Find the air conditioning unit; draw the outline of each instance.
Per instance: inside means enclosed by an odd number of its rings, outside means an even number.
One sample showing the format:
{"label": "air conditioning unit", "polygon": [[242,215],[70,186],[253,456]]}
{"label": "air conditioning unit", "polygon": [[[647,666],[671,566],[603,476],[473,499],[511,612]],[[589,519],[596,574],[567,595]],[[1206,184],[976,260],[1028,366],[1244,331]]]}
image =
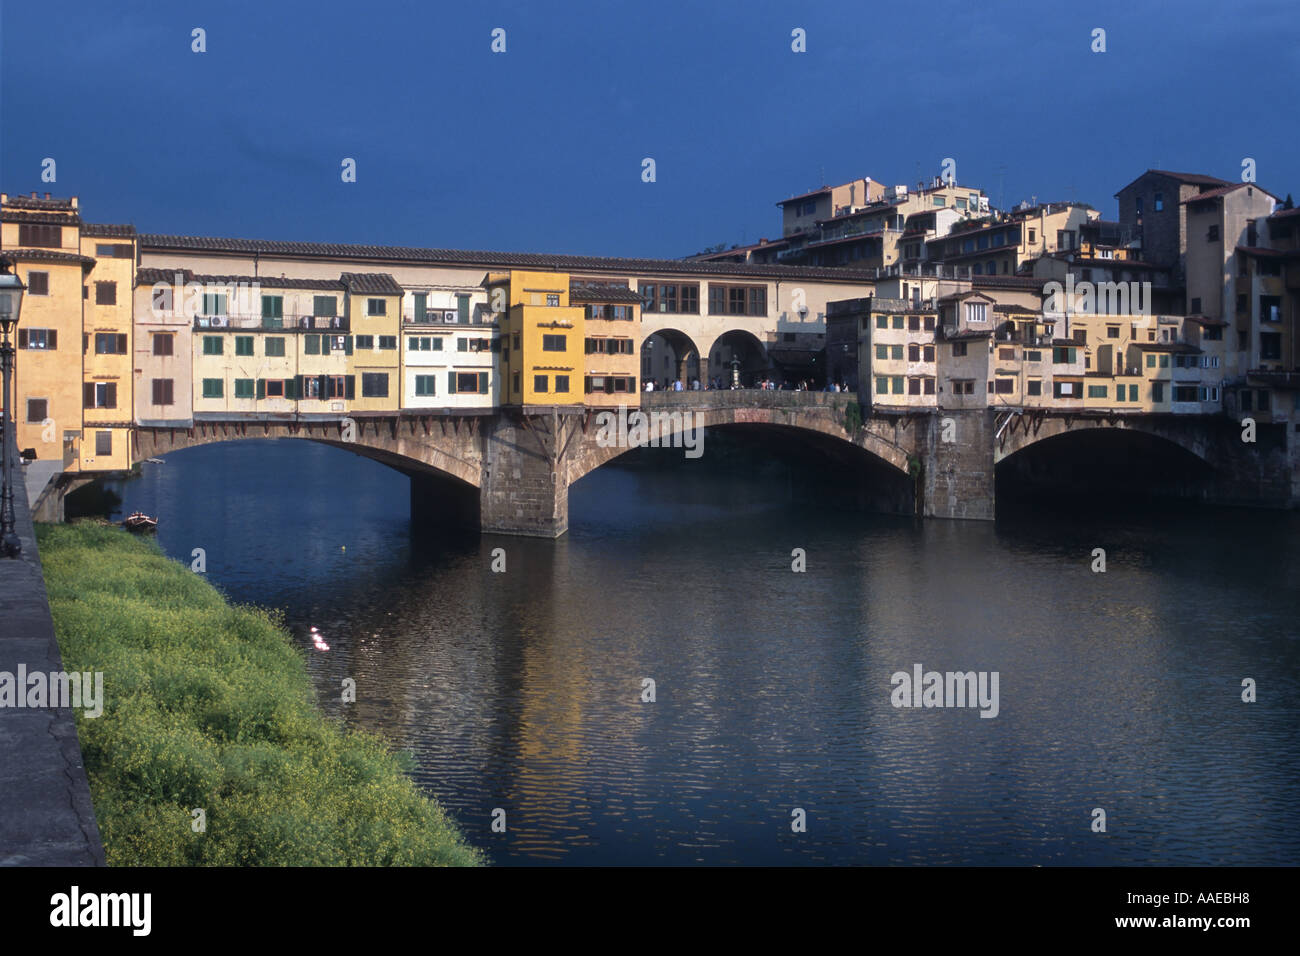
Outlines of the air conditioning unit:
{"label": "air conditioning unit", "polygon": [[331,411],[338,412],[343,412],[345,409],[345,403],[340,401],[331,402],[330,407]]}
{"label": "air conditioning unit", "polygon": [[211,319],[211,326],[214,328],[225,328],[229,326],[229,318],[225,316],[213,316]]}
{"label": "air conditioning unit", "polygon": [[197,324],[199,328],[207,328],[211,327],[211,319],[208,317],[197,317]]}
{"label": "air conditioning unit", "polygon": [[455,323],[458,319],[458,312],[454,310],[443,310],[443,321],[446,323]]}

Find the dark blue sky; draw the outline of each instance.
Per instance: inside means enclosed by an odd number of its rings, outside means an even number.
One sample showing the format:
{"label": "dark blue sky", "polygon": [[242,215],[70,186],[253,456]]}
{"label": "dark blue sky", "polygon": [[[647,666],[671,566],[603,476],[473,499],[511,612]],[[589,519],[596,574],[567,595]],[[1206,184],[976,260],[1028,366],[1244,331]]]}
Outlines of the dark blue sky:
{"label": "dark blue sky", "polygon": [[[994,201],[1080,199],[1115,215],[1114,193],[1148,166],[1238,178],[1244,156],[1257,160],[1259,184],[1277,194],[1300,193],[1300,141],[1295,116],[1300,73],[1300,8],[1294,1],[1034,3],[698,2],[482,3],[232,0],[198,3],[0,0],[0,187],[79,196],[91,221],[134,223],[141,231],[612,255],[680,256],[712,244],[780,235],[779,198],[865,174],[889,184],[937,175],[942,158],[955,157],[959,182],[985,187]],[[208,53],[191,53],[190,30],[206,28]],[[357,183],[340,182],[341,158],[357,159]],[[41,159],[57,159],[57,183],[40,183]],[[489,52],[494,27],[507,30],[507,53]],[[1090,52],[1092,28],[1106,29],[1107,53]],[[794,27],[806,29],[808,53],[790,52]],[[641,182],[641,160],[657,162],[657,183]]]}

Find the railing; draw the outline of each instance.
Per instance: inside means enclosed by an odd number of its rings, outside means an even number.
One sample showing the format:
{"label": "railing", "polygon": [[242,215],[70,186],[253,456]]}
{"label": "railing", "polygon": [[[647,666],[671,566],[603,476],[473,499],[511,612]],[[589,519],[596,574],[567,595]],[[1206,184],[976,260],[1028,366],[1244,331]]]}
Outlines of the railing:
{"label": "railing", "polygon": [[349,330],[349,321],[343,316],[294,316],[275,318],[252,315],[226,314],[228,315],[196,316],[193,321],[193,328],[197,330],[258,330],[263,331],[328,330],[345,332]]}

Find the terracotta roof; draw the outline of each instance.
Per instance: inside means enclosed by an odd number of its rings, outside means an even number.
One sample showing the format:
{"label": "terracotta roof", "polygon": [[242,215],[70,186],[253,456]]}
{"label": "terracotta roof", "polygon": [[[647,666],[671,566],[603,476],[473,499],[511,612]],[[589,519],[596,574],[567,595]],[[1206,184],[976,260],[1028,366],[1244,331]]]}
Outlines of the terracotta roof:
{"label": "terracotta roof", "polygon": [[9,261],[39,261],[71,264],[79,263],[85,266],[93,266],[97,261],[92,257],[49,249],[31,248],[9,248],[0,251],[0,258]]}
{"label": "terracotta roof", "polygon": [[67,226],[75,226],[81,224],[81,219],[74,210],[67,214],[60,214],[56,211],[46,212],[26,212],[18,210],[12,210],[7,203],[0,215],[0,221],[9,222],[44,224]]}
{"label": "terracotta roof", "polygon": [[1039,315],[1038,311],[1017,305],[997,304],[992,308],[995,313],[1014,314]]}
{"label": "terracotta roof", "polygon": [[745,276],[836,281],[876,281],[875,272],[839,268],[740,263],[715,263],[698,261],[459,250],[410,247],[323,243],[146,234],[139,235],[141,249],[150,252],[189,251],[251,256],[255,255],[429,264],[442,264],[571,272],[674,273],[741,277]]}
{"label": "terracotta roof", "polygon": [[1300,215],[1300,207],[1294,207],[1296,208],[1278,210],[1271,214],[1269,218],[1277,219],[1278,218],[1285,218]]}
{"label": "terracotta roof", "polygon": [[85,223],[82,228],[81,232],[83,236],[92,237],[106,237],[127,238],[136,236],[136,231],[133,225],[121,224],[97,224]]}
{"label": "terracotta roof", "polygon": [[1226,319],[1218,318],[1214,318],[1202,315],[1187,315],[1185,319],[1203,326],[1220,327],[1225,327],[1229,324]]}
{"label": "terracotta roof", "polygon": [[1285,250],[1239,245],[1235,251],[1248,255],[1263,258],[1281,259],[1300,258],[1300,249],[1294,250]]}
{"label": "terracotta roof", "polygon": [[403,294],[403,289],[389,273],[341,273],[340,280],[353,294],[398,295]]}
{"label": "terracotta roof", "polygon": [[1277,198],[1266,190],[1254,183],[1234,183],[1207,190],[1183,200],[1181,204],[1186,204],[1221,197],[1242,188],[1251,187],[1258,189],[1262,193],[1277,201]]}
{"label": "terracotta roof", "polygon": [[824,186],[824,187],[777,202],[775,205],[782,206],[790,202],[824,194],[831,192],[832,187]]}
{"label": "terracotta roof", "polygon": [[55,210],[76,211],[71,199],[41,198],[35,196],[9,195],[5,201],[5,206],[17,209]]}
{"label": "terracotta roof", "polygon": [[1228,185],[1228,181],[1202,174],[1185,173],[1153,169],[1149,169],[1132,181],[1114,195],[1118,196],[1122,192],[1132,186],[1148,174],[1154,174],[1174,179],[1192,185],[1205,185],[1214,187]]}
{"label": "terracotta roof", "polygon": [[1194,346],[1183,343],[1164,343],[1160,342],[1152,343],[1133,342],[1139,350],[1162,353],[1191,353],[1198,354],[1202,351]]}
{"label": "terracotta roof", "polygon": [[625,285],[576,281],[570,283],[570,299],[588,302],[614,302],[635,303],[639,304],[642,300],[640,295]]}
{"label": "terracotta roof", "polygon": [[973,286],[980,286],[988,288],[1023,289],[1042,292],[1043,280],[1028,277],[1010,276],[980,276],[976,275],[969,278]]}
{"label": "terracotta roof", "polygon": [[959,341],[965,341],[986,338],[992,334],[991,330],[969,330],[958,333],[946,334],[941,341],[946,341],[950,342]]}

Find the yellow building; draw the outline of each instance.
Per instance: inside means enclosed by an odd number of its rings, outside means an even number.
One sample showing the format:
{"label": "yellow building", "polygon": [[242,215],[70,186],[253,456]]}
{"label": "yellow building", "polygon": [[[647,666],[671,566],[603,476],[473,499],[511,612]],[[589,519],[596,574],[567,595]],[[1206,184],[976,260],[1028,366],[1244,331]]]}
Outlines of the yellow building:
{"label": "yellow building", "polygon": [[484,279],[492,311],[503,316],[502,333],[503,404],[529,406],[583,405],[585,399],[583,388],[585,344],[585,309],[570,304],[570,280],[567,274],[515,270],[508,273],[490,274]]}
{"label": "yellow building", "polygon": [[640,330],[641,296],[625,283],[588,279],[573,279],[570,284],[570,301],[584,310],[584,359],[583,398],[589,406],[639,407],[638,377],[641,341]]}
{"label": "yellow building", "polygon": [[27,287],[17,335],[14,378],[18,448],[33,451],[38,459],[60,459],[68,472],[124,470],[133,462],[130,438],[133,417],[132,324],[136,239],[133,227],[84,224],[81,220],[77,198],[57,199],[0,194],[0,252]]}
{"label": "yellow building", "polygon": [[401,344],[403,289],[391,275],[343,273],[340,278],[346,294],[345,318],[351,333],[352,347],[348,358],[345,388],[349,412],[391,412],[398,409],[402,391]]}

